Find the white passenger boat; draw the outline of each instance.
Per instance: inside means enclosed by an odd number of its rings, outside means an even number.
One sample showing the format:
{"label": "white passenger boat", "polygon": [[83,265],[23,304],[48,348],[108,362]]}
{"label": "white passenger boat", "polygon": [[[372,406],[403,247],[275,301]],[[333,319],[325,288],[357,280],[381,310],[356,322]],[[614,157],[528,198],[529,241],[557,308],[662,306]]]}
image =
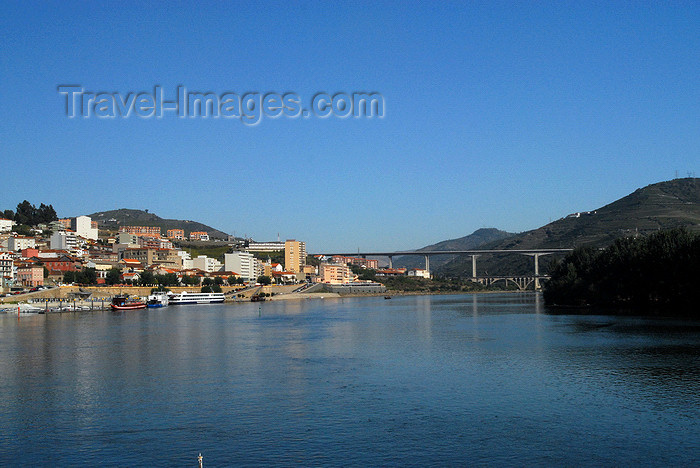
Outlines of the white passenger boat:
{"label": "white passenger boat", "polygon": [[177,294],[169,293],[169,305],[188,304],[199,304],[222,303],[225,299],[224,293],[192,293],[187,291]]}
{"label": "white passenger boat", "polygon": [[169,303],[169,295],[165,292],[155,292],[148,296],[147,305],[148,308],[158,308],[167,306]]}

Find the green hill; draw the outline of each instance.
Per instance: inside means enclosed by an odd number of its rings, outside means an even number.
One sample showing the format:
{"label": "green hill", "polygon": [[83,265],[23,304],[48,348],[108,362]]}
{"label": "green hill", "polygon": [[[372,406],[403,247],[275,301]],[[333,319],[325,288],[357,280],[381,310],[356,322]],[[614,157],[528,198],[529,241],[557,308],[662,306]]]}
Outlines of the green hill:
{"label": "green hill", "polygon": [[169,229],[183,229],[187,237],[191,231],[204,231],[208,233],[211,239],[220,239],[225,240],[229,237],[226,233],[201,223],[189,220],[164,219],[152,213],[143,210],[129,209],[121,209],[99,212],[89,215],[93,221],[97,221],[100,229],[118,230],[120,226],[143,226],[160,227],[163,234]]}
{"label": "green hill", "polygon": [[[506,249],[554,248],[568,248],[585,245],[596,247],[605,247],[617,238],[625,236],[645,235],[664,229],[684,226],[693,231],[700,232],[700,178],[684,178],[653,184],[637,190],[629,195],[591,212],[575,213],[536,229],[483,245],[479,248]],[[533,260],[527,257],[511,255],[503,256],[484,256],[478,260],[479,274],[531,274]],[[471,276],[471,258],[457,257],[438,269],[436,272],[452,276]],[[541,261],[541,265],[546,265],[547,261]]]}

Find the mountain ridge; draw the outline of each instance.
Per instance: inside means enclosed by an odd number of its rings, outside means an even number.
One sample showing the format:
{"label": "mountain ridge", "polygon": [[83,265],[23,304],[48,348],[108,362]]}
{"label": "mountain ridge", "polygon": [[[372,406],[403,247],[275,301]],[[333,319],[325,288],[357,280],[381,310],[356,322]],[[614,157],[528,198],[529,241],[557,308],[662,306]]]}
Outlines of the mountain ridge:
{"label": "mountain ridge", "polygon": [[[644,235],[663,229],[683,227],[700,232],[700,178],[684,178],[650,184],[593,211],[575,213],[532,230],[523,232],[507,238],[483,244],[480,248],[495,249],[575,248],[579,246],[606,247],[618,237]],[[510,255],[492,255],[491,258],[479,258],[479,274],[486,272],[490,274],[532,274],[532,259]],[[437,268],[435,272],[451,276],[471,276],[471,258],[457,256],[447,263]],[[546,262],[541,262],[545,272],[547,267]]]}

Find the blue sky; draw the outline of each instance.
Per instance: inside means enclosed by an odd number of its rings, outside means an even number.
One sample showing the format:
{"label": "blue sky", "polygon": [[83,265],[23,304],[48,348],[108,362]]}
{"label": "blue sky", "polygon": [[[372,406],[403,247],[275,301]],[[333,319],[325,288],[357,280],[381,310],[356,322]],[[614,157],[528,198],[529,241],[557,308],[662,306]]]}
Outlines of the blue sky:
{"label": "blue sky", "polygon": [[[291,238],[306,240],[309,251],[407,249],[465,235],[483,226],[515,231],[530,230],[574,211],[595,209],[648,184],[698,171],[700,144],[700,4],[689,2],[423,2],[199,2],[155,5],[148,2],[16,2],[6,2],[0,21],[0,97],[6,115],[0,122],[0,148],[4,170],[0,206],[14,209],[18,202],[52,203],[61,217],[125,207],[149,210],[163,217],[197,220],[227,232],[263,240]],[[231,119],[126,118],[66,118],[64,97],[56,91],[61,84],[79,84],[87,91],[116,93],[149,92],[159,84],[170,99],[180,84],[199,92],[296,92],[307,102],[316,92],[380,92],[387,110],[383,119],[297,118],[264,119],[254,127]]]}

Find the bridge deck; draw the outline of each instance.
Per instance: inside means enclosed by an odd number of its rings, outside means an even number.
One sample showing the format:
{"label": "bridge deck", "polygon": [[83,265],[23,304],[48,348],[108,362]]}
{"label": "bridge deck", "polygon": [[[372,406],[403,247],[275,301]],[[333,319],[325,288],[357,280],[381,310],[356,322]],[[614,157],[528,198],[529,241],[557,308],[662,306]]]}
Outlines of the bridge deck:
{"label": "bridge deck", "polygon": [[412,255],[452,255],[475,254],[486,254],[509,253],[525,254],[566,253],[574,250],[571,248],[555,248],[551,249],[482,249],[460,250],[446,251],[424,250],[404,251],[382,252],[372,252],[318,253],[312,255],[317,255],[332,256],[336,255],[341,256],[389,256]]}

